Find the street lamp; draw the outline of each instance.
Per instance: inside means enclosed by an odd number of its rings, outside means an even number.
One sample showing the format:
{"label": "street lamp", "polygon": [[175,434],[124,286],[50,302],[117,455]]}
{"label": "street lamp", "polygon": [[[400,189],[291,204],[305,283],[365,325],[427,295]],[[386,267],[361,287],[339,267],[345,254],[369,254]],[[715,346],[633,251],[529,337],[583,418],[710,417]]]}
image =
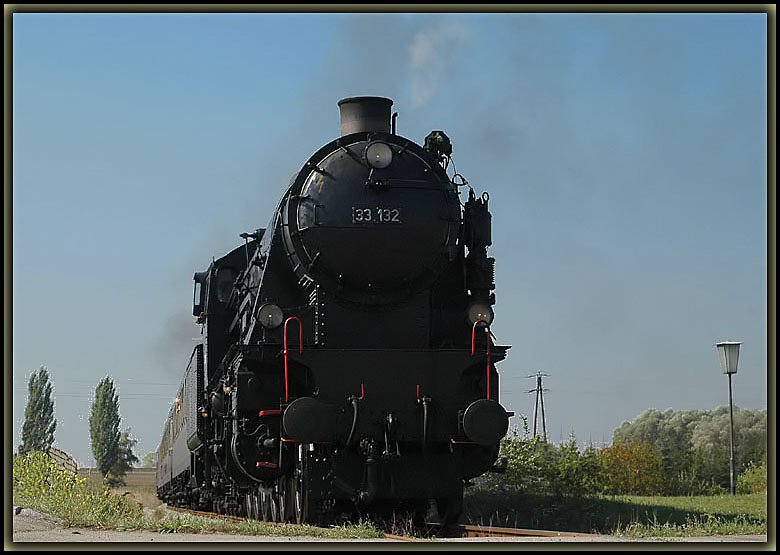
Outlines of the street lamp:
{"label": "street lamp", "polygon": [[725,341],[716,344],[723,373],[727,374],[729,379],[729,398],[730,420],[730,488],[732,496],[736,493],[734,476],[735,472],[734,467],[734,426],[732,396],[732,383],[731,378],[737,371],[738,358],[741,342]]}

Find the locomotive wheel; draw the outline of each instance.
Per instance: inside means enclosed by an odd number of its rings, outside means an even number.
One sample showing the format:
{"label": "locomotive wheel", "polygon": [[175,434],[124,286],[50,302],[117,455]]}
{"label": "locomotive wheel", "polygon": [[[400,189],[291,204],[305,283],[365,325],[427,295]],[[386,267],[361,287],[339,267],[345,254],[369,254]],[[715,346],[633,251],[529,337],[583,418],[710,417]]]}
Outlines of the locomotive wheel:
{"label": "locomotive wheel", "polygon": [[253,495],[253,510],[256,520],[262,520],[263,518],[261,506],[260,491],[256,490]]}
{"label": "locomotive wheel", "polygon": [[304,524],[306,520],[306,512],[304,508],[305,498],[305,490],[303,478],[303,473],[296,470],[293,481],[293,515],[294,519],[297,524]]}
{"label": "locomotive wheel", "polygon": [[267,522],[271,522],[272,518],[271,507],[271,496],[269,491],[263,488],[260,491],[261,519]]}
{"label": "locomotive wheel", "polygon": [[289,478],[282,476],[278,482],[279,496],[279,501],[281,522],[287,522],[291,521],[290,516],[292,512],[291,501],[290,482]]}
{"label": "locomotive wheel", "polygon": [[257,490],[247,494],[246,497],[247,517],[250,519],[257,520],[261,519],[259,504],[259,498]]}
{"label": "locomotive wheel", "polygon": [[315,512],[311,506],[311,495],[309,494],[310,480],[309,471],[306,464],[306,453],[302,445],[299,447],[295,470],[292,481],[293,519],[298,524],[302,524],[306,523],[315,524]]}
{"label": "locomotive wheel", "polygon": [[277,523],[282,522],[282,512],[280,509],[280,504],[279,495],[275,488],[274,490],[271,490],[270,498],[271,512],[271,517],[272,521]]}

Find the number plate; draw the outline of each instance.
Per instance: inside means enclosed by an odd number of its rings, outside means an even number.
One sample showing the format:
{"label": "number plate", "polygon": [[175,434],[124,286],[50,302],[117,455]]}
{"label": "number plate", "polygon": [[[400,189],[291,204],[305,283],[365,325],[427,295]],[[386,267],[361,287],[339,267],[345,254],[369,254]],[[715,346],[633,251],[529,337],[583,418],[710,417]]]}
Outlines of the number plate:
{"label": "number plate", "polygon": [[352,207],[352,224],[369,224],[374,223],[378,224],[391,223],[402,223],[400,215],[400,210],[396,208],[377,207],[373,208],[356,207]]}

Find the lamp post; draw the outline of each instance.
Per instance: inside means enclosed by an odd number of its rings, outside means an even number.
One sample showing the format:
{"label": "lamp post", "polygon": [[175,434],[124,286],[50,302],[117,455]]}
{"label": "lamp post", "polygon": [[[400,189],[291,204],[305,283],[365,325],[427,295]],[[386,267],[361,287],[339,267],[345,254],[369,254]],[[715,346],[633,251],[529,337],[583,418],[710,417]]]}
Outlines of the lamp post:
{"label": "lamp post", "polygon": [[736,494],[734,474],[735,476],[734,461],[734,426],[732,396],[732,383],[731,378],[737,371],[738,358],[741,342],[725,341],[716,344],[723,373],[728,374],[729,384],[729,399],[730,421],[730,490],[732,495]]}

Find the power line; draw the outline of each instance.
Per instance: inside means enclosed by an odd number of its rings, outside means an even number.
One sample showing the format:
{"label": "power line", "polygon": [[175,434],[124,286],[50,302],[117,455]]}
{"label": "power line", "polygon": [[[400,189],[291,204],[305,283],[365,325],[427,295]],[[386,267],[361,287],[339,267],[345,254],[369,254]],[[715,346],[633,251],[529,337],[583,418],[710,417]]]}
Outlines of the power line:
{"label": "power line", "polygon": [[527,378],[536,378],[536,388],[534,389],[528,390],[528,393],[536,393],[533,427],[533,437],[537,436],[538,411],[541,404],[541,416],[543,436],[544,441],[547,441],[546,419],[545,415],[543,393],[550,390],[543,388],[542,378],[550,375],[539,371],[534,375],[528,375]]}

